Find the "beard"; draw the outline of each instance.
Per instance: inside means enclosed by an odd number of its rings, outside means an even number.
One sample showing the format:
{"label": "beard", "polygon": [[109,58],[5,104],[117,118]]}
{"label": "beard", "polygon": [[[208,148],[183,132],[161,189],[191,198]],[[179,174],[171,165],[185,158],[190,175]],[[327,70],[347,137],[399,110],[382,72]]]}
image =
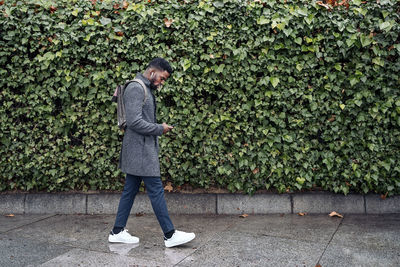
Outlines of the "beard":
{"label": "beard", "polygon": [[150,89],[155,90],[159,87],[154,84],[154,83],[156,79],[154,78],[152,79],[150,79]]}

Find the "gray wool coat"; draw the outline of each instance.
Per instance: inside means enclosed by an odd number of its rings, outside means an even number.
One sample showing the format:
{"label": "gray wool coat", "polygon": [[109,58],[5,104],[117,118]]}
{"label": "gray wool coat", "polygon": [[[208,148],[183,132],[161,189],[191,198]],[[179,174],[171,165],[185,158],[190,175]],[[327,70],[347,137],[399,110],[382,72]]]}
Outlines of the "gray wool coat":
{"label": "gray wool coat", "polygon": [[160,176],[160,167],[158,153],[159,153],[158,136],[163,135],[163,126],[156,121],[156,103],[154,95],[150,87],[150,81],[138,72],[136,78],[141,79],[146,86],[147,93],[147,97],[144,103],[144,91],[140,84],[136,82],[132,82],[127,86],[123,97],[125,106],[126,116],[126,127],[121,150],[119,166],[122,172],[137,176],[149,176],[153,177]]}

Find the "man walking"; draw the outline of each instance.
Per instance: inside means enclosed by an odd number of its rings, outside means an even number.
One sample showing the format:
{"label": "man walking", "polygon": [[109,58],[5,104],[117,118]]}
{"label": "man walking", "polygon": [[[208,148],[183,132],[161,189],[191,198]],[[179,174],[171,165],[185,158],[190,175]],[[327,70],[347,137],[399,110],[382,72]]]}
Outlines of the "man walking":
{"label": "man walking", "polygon": [[120,158],[120,168],[126,175],[126,180],[119,204],[114,227],[109,235],[108,242],[119,243],[138,243],[140,239],[129,234],[125,228],[136,194],[138,193],[141,182],[143,180],[155,214],[164,234],[165,247],[171,247],[180,245],[189,242],[195,238],[195,234],[175,230],[168,213],[166,202],[164,198],[164,191],[160,175],[160,166],[158,156],[159,149],[158,142],[158,137],[170,131],[173,127],[165,123],[161,124],[157,124],[156,119],[156,103],[153,91],[162,86],[172,73],[173,71],[170,65],[165,59],[160,58],[156,58],[151,61],[143,74],[138,73],[136,78],[142,80],[144,87],[139,82],[131,82],[126,88],[123,98],[125,106],[126,116],[126,126]]}

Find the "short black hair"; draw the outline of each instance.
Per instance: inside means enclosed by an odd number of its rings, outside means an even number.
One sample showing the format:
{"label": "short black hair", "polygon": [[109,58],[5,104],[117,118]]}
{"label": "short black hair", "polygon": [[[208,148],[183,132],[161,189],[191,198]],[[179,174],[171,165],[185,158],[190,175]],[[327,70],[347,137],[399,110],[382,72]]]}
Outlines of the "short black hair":
{"label": "short black hair", "polygon": [[162,58],[153,58],[155,59],[151,60],[146,69],[153,68],[163,71],[167,71],[170,75],[173,73],[173,70],[169,63],[169,62]]}

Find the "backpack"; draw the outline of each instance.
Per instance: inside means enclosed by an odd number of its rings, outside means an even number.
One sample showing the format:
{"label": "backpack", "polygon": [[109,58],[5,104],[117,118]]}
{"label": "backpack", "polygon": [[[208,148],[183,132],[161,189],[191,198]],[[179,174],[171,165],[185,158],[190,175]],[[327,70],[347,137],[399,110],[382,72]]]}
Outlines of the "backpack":
{"label": "backpack", "polygon": [[127,80],[125,84],[117,86],[113,95],[111,101],[117,103],[117,114],[118,126],[121,130],[125,130],[126,128],[126,119],[125,106],[123,100],[123,96],[125,92],[127,86],[132,82],[136,82],[140,84],[144,91],[144,95],[145,95],[142,106],[143,106],[147,98],[147,92],[146,87],[141,79],[135,79],[133,80]]}

